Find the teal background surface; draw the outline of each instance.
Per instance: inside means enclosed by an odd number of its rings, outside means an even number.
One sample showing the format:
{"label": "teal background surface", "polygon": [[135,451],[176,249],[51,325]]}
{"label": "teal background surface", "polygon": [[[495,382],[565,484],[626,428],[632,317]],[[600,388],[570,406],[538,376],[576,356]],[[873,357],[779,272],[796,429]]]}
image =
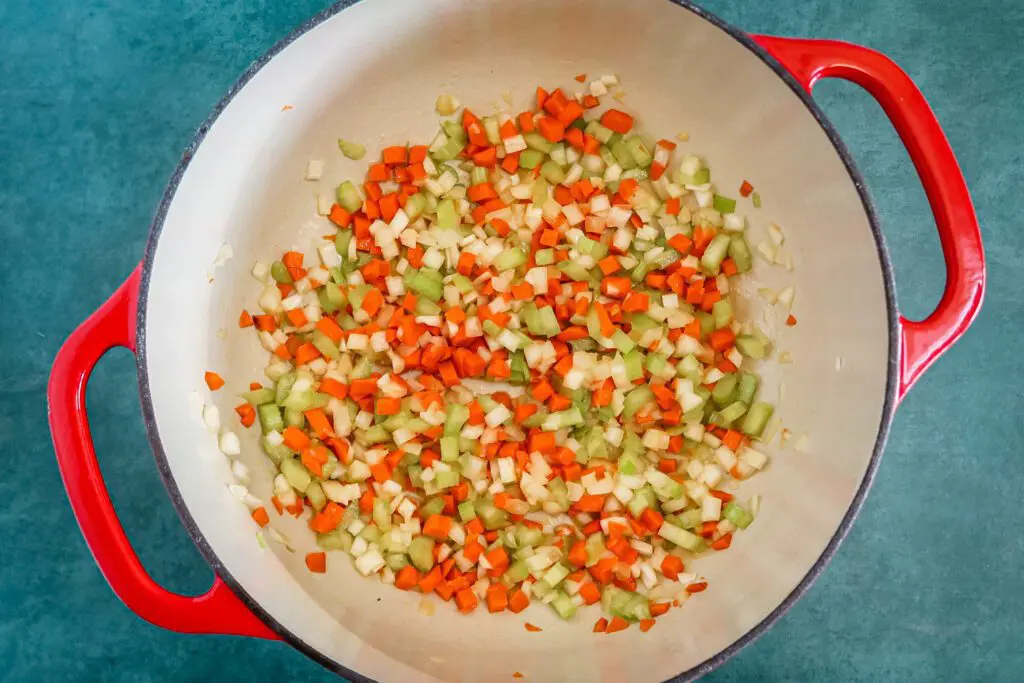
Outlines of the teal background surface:
{"label": "teal background surface", "polygon": [[[182,152],[200,123],[245,67],[297,25],[326,6],[325,0],[253,1],[9,0],[0,5],[0,294],[6,310],[0,330],[3,387],[0,411],[0,681],[330,680],[327,672],[286,645],[239,638],[176,635],[150,626],[132,615],[109,590],[82,540],[59,480],[46,423],[45,384],[55,352],[67,334],[111,293],[140,259],[153,213]],[[1024,672],[1024,551],[1020,530],[1024,435],[1018,346],[1023,319],[1024,252],[1022,146],[1024,119],[1024,4],[1013,0],[777,0],[769,3],[710,0],[704,6],[747,31],[850,40],[882,50],[908,71],[928,97],[956,152],[975,199],[990,261],[987,302],[972,330],[920,382],[898,411],[876,484],[851,534],[819,581],[779,624],[706,680],[717,681],[1012,681]],[[103,471],[128,533],[151,574],[171,590],[199,593],[209,585],[211,573],[186,535],[161,485],[143,430],[132,357],[121,349],[101,360],[90,386],[88,404]],[[831,81],[814,92],[864,172],[892,252],[901,308],[910,317],[927,315],[940,296],[944,271],[934,224],[909,159],[877,104],[852,85]]]}

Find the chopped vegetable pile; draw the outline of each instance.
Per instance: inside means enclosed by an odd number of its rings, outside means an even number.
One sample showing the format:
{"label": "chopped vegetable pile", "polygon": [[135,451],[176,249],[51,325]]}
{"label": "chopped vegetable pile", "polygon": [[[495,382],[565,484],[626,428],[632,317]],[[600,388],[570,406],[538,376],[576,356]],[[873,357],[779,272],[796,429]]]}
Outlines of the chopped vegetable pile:
{"label": "chopped vegetable pile", "polygon": [[[729,549],[735,531],[748,528],[757,512],[758,498],[742,504],[726,491],[765,466],[768,458],[751,445],[763,432],[774,408],[757,399],[759,376],[741,369],[745,358],[765,359],[769,342],[756,327],[734,320],[730,283],[752,267],[737,200],[715,193],[709,169],[693,155],[672,162],[676,144],[637,133],[633,116],[615,108],[590,116],[615,78],[606,76],[577,98],[537,88],[537,110],[479,118],[467,109],[445,121],[431,145],[386,147],[361,184],[342,182],[328,216],[337,229],[318,249],[317,264],[295,251],[252,271],[265,285],[258,302],[262,314],[241,313],[240,327],[253,327],[272,357],[266,371],[272,385],[252,384],[237,412],[245,427],[260,421],[263,448],[279,470],[272,500],[278,514],[306,515],[322,551],[306,556],[309,571],[323,572],[345,552],[361,574],[454,602],[459,611],[521,612],[533,601],[547,604],[567,620],[583,605],[600,604],[604,612],[593,631],[611,633],[637,622],[645,632],[672,604],[707,587],[703,579],[685,568],[696,554]],[[341,140],[345,156],[362,157],[362,146]],[[257,507],[252,516],[262,526],[272,523],[266,509]],[[458,102],[446,95],[437,110],[454,113]],[[753,191],[744,181],[741,200]]]}

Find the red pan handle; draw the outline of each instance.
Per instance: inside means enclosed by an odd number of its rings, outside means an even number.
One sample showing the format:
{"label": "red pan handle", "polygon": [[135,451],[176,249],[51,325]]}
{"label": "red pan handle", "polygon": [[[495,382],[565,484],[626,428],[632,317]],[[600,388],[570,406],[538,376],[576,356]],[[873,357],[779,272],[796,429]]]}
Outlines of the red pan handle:
{"label": "red pan handle", "polygon": [[838,77],[861,86],[879,102],[904,144],[919,175],[935,217],[947,270],[946,282],[942,297],[932,314],[920,321],[911,321],[900,315],[901,349],[898,397],[900,401],[926,369],[965,333],[980,309],[985,287],[986,269],[979,225],[963,175],[939,123],[919,89],[900,67],[883,55],[870,49],[839,41],[784,38],[757,35],[753,38],[810,92],[817,81],[827,77]]}
{"label": "red pan handle", "polygon": [[136,308],[141,269],[140,265],[110,299],[75,330],[58,352],[51,373],[48,388],[49,421],[59,467],[72,508],[91,551],[101,571],[117,595],[135,614],[156,625],[178,632],[241,635],[277,639],[277,635],[250,611],[222,580],[215,576],[212,587],[203,595],[192,597],[169,592],[154,582],[142,566],[120,523],[103,480],[91,437],[86,410],[86,387],[94,366],[107,351],[120,345],[134,352],[136,345]]}

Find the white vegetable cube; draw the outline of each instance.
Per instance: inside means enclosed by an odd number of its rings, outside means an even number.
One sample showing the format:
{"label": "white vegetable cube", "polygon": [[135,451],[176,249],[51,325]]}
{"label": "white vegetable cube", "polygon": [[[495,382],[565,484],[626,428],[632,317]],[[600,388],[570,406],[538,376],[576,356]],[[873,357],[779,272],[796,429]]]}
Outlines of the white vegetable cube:
{"label": "white vegetable cube", "polygon": [[385,561],[378,549],[372,549],[357,558],[355,564],[358,571],[365,576],[378,572],[385,567]]}
{"label": "white vegetable cube", "polygon": [[749,447],[744,447],[739,453],[739,460],[758,470],[762,470],[768,461],[768,457],[759,451]]}
{"label": "white vegetable cube", "polygon": [[222,453],[229,456],[239,455],[241,451],[239,438],[234,432],[225,432],[220,436],[219,447]]}
{"label": "white vegetable cube", "polygon": [[658,429],[649,429],[644,435],[642,443],[647,448],[653,450],[666,450],[670,442],[670,438],[668,434]]}
{"label": "white vegetable cube", "polygon": [[709,462],[704,467],[701,478],[705,485],[706,485],[710,488],[714,488],[720,483],[724,476],[723,470],[718,466]]}
{"label": "white vegetable cube", "polygon": [[727,470],[731,470],[737,461],[736,455],[727,447],[723,445],[716,450],[715,453],[716,458],[721,465]]}
{"label": "white vegetable cube", "polygon": [[321,180],[324,170],[324,162],[321,160],[310,160],[307,165],[305,175],[305,179],[311,181]]}
{"label": "white vegetable cube", "polygon": [[320,216],[328,216],[331,212],[334,202],[332,195],[322,193],[318,193],[317,198],[317,211]]}
{"label": "white vegetable cube", "polygon": [[721,505],[722,501],[718,498],[709,495],[703,499],[701,507],[701,519],[703,522],[718,521],[721,515]]}
{"label": "white vegetable cube", "polygon": [[351,547],[350,552],[353,556],[358,557],[367,552],[368,548],[368,542],[364,538],[357,536],[354,541]]}
{"label": "white vegetable cube", "polygon": [[485,422],[488,427],[494,428],[499,426],[508,420],[513,415],[503,404],[499,404],[485,415]]}

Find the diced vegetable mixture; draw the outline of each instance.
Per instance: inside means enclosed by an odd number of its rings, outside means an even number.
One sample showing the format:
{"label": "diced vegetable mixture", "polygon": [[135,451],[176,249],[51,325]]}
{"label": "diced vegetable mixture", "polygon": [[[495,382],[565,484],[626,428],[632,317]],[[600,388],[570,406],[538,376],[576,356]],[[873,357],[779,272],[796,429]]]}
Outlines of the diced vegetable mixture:
{"label": "diced vegetable mixture", "polygon": [[[536,110],[479,118],[466,108],[427,145],[386,147],[361,182],[342,182],[328,217],[336,228],[309,259],[294,250],[252,272],[265,283],[256,314],[242,312],[239,325],[253,328],[270,355],[267,385],[253,382],[237,412],[245,427],[259,421],[265,452],[278,469],[272,502],[277,514],[307,515],[321,551],[306,556],[308,570],[319,573],[348,554],[362,575],[375,575],[403,590],[436,594],[462,611],[521,612],[532,602],[545,603],[567,620],[582,606],[599,603],[604,612],[593,631],[611,633],[637,622],[645,632],[674,602],[708,585],[686,567],[698,553],[729,549],[734,533],[752,524],[758,499],[742,502],[726,491],[767,464],[754,445],[772,415],[772,406],[757,399],[759,376],[743,369],[744,359],[766,358],[769,342],[757,328],[734,320],[730,284],[752,267],[737,199],[715,193],[709,168],[693,155],[674,159],[677,144],[638,133],[633,115],[611,107],[597,116],[598,95],[572,97],[538,88]],[[252,515],[262,527],[272,522],[266,508]],[[360,146],[341,141],[345,155],[359,157]]]}

